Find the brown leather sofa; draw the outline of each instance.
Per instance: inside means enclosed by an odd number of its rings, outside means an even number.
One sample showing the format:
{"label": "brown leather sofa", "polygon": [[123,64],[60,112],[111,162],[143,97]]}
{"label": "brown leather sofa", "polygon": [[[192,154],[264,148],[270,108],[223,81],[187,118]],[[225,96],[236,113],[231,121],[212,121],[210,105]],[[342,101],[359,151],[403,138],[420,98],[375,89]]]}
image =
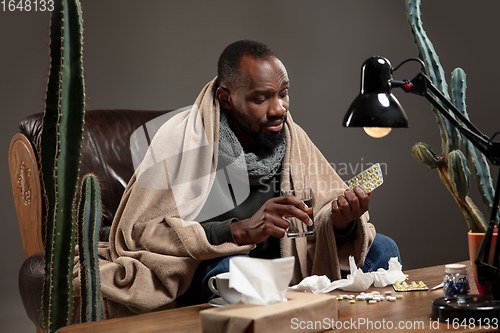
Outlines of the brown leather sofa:
{"label": "brown leather sofa", "polygon": [[[41,305],[44,270],[43,243],[43,215],[45,210],[38,165],[39,159],[39,148],[42,120],[42,112],[22,120],[19,126],[21,132],[14,136],[11,142],[9,153],[9,162],[12,186],[17,213],[26,259],[19,272],[19,289],[24,306],[29,317],[38,328],[43,327],[43,318]],[[98,178],[101,186],[103,213],[100,236],[100,240],[107,240],[109,236],[109,229],[125,188],[134,171],[134,167],[131,154],[130,141],[131,134],[141,126],[146,130],[146,123],[164,114],[169,111],[102,110],[86,111],[80,170],[80,178],[87,173],[94,173]]]}

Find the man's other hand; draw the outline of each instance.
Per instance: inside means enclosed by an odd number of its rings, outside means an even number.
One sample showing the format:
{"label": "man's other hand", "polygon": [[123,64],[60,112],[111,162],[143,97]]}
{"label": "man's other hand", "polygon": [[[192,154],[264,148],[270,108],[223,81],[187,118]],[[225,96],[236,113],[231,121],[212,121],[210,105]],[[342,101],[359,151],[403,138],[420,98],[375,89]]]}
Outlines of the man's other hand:
{"label": "man's other hand", "polygon": [[331,216],[333,225],[336,230],[344,230],[351,222],[359,217],[368,210],[371,192],[367,194],[360,186],[355,186],[352,191],[349,189],[345,190],[344,194],[340,196],[332,202],[332,212]]}
{"label": "man's other hand", "polygon": [[257,244],[262,242],[270,236],[281,238],[285,236],[286,231],[290,223],[283,217],[295,217],[299,219],[309,226],[313,223],[308,214],[312,208],[308,208],[306,204],[296,197],[289,195],[269,199],[251,218],[231,223],[231,231],[236,242],[241,245],[248,244]]}

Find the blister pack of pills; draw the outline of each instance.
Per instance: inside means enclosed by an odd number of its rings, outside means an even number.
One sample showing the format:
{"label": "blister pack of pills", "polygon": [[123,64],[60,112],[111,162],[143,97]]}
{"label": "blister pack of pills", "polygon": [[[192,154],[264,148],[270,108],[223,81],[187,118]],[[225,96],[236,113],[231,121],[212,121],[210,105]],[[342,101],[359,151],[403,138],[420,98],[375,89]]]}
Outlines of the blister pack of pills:
{"label": "blister pack of pills", "polygon": [[367,193],[371,192],[378,187],[383,184],[383,178],[381,169],[379,163],[376,163],[356,176],[350,179],[347,184],[351,190],[356,186],[361,186]]}
{"label": "blister pack of pills", "polygon": [[422,291],[429,290],[429,289],[426,284],[422,281],[416,282],[417,281],[413,281],[410,283],[406,283],[408,282],[404,281],[401,283],[397,282],[392,285],[395,291],[399,292],[414,291]]}

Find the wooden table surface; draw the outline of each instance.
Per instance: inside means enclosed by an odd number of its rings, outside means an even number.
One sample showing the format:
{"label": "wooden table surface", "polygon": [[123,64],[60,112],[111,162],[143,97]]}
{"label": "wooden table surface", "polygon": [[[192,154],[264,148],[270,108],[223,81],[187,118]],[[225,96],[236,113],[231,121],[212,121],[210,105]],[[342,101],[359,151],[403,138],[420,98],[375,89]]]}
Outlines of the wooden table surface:
{"label": "wooden table surface", "polygon": [[[431,318],[432,300],[443,296],[443,288],[433,291],[403,292],[395,293],[392,287],[379,288],[371,287],[367,292],[376,290],[383,294],[387,291],[392,291],[393,295],[399,294],[403,295],[403,299],[399,299],[394,302],[384,301],[369,305],[366,301],[357,301],[351,305],[348,300],[338,301],[339,321],[344,323],[342,328],[330,332],[348,332],[356,330],[362,330],[372,332],[392,332],[396,330],[412,330],[424,332],[447,331],[476,332],[491,332],[496,330],[475,327],[474,329],[459,327],[453,327],[452,323],[440,323]],[[199,312],[210,307],[207,303],[199,305],[123,318],[112,319],[104,321],[67,326],[57,331],[63,333],[106,332],[110,333],[167,332],[199,332]],[[408,281],[423,281],[430,289],[442,282],[442,278],[444,271],[444,265],[405,271],[403,272],[409,275]],[[461,262],[467,264],[471,282],[471,294],[477,294],[477,289],[473,280],[471,267],[469,261]],[[340,291],[330,293],[333,295],[352,294],[356,295],[360,294]],[[294,331],[291,326],[290,332]]]}

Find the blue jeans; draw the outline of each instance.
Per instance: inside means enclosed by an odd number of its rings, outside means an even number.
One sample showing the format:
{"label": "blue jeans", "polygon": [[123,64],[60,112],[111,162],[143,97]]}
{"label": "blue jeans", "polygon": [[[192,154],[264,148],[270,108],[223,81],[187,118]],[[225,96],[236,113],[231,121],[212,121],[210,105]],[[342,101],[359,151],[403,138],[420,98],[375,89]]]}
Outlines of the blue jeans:
{"label": "blue jeans", "polygon": [[[382,234],[377,233],[373,241],[369,251],[365,259],[364,264],[361,268],[363,272],[372,272],[377,270],[381,268],[388,270],[388,262],[391,257],[397,257],[399,262],[401,263],[401,259],[398,247],[396,243],[390,238]],[[346,276],[351,273],[346,271],[341,271],[342,278],[346,278]]]}
{"label": "blue jeans", "polygon": [[370,272],[378,270],[378,268],[388,269],[388,262],[391,257],[397,257],[399,262],[401,263],[400,253],[397,244],[390,238],[382,234],[377,233],[373,241],[369,251],[366,257],[364,264],[361,268],[363,272]]}
{"label": "blue jeans", "polygon": [[[187,292],[178,298],[179,303],[183,305],[193,305],[207,302],[215,296],[208,287],[208,281],[212,276],[229,271],[229,261],[232,256],[227,257],[215,258],[201,262],[195,273],[193,280]],[[398,247],[392,239],[384,235],[377,233],[373,241],[365,260],[364,264],[361,268],[363,272],[370,272],[375,271],[380,268],[388,269],[388,262],[391,257],[397,257],[401,264],[401,260]],[[350,272],[341,271],[342,277],[345,278]]]}

